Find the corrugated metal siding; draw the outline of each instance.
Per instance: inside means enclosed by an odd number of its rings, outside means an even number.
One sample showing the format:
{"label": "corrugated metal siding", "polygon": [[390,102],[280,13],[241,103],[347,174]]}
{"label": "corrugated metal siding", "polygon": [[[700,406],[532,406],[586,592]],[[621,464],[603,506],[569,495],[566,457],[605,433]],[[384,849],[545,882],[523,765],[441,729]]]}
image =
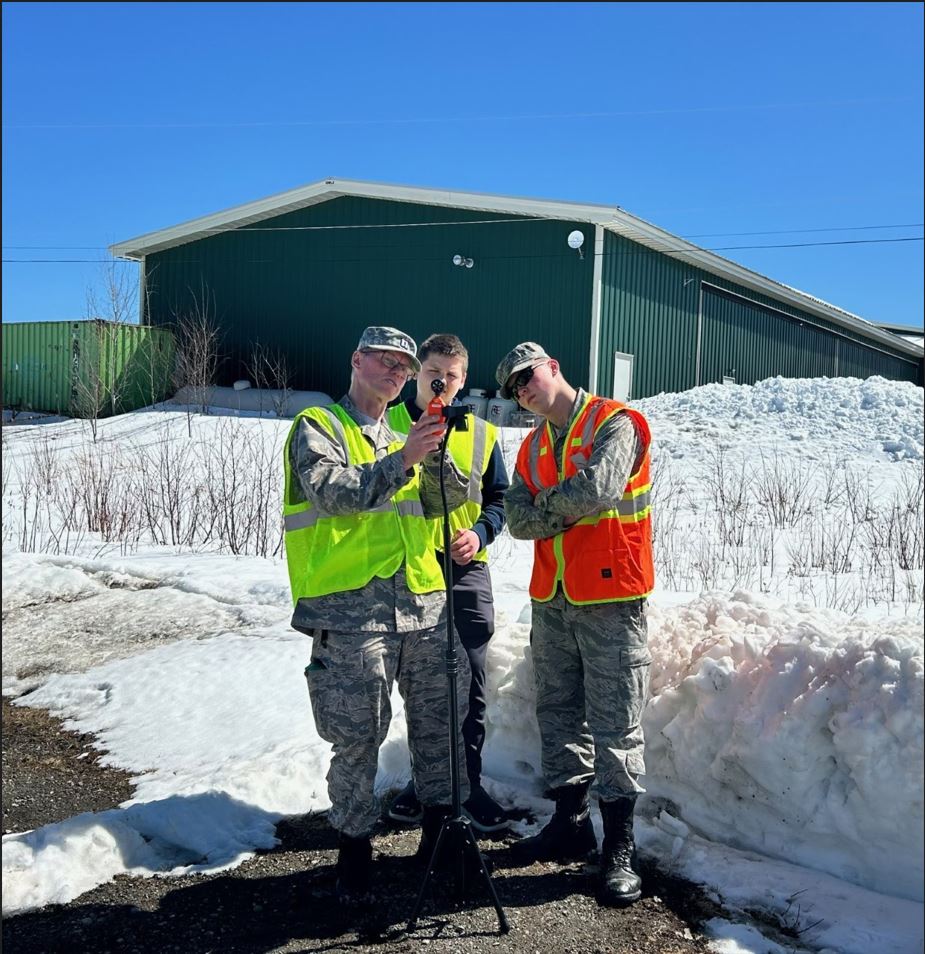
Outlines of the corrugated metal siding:
{"label": "corrugated metal siding", "polygon": [[36,410],[62,414],[68,414],[71,400],[72,357],[71,353],[72,331],[76,323],[67,322],[2,323],[3,404],[5,408]]}
{"label": "corrugated metal siding", "polygon": [[721,382],[724,375],[731,375],[737,383],[751,384],[773,375],[788,377],[812,377],[835,376],[835,359],[836,337],[824,331],[759,307],[705,289],[703,297],[703,327],[700,383]]}
{"label": "corrugated metal siding", "polygon": [[[443,207],[351,197],[344,197],[149,256],[146,262],[149,285],[149,321],[168,325],[192,305],[190,290],[214,303],[214,314],[224,334],[224,361],[220,384],[245,376],[254,340],[287,353],[294,387],[324,391],[337,398],[349,385],[349,357],[365,325],[393,324],[420,340],[434,332],[457,332],[471,353],[468,386],[494,389],[494,369],[503,354],[522,339],[539,340],[560,358],[570,380],[585,384],[588,366],[593,256],[580,257],[565,244],[569,231],[582,226],[588,247],[593,246],[593,226],[525,218],[501,222],[512,217]],[[472,270],[452,265],[454,253],[474,258]],[[464,224],[359,228],[423,222]],[[320,226],[353,226],[313,230]]]}
{"label": "corrugated metal siding", "polygon": [[598,391],[610,396],[613,386],[613,352],[618,351],[634,355],[632,397],[644,397],[663,391],[680,391],[694,386],[694,364],[696,347],[698,283],[692,277],[690,267],[605,230],[602,269],[600,344]]}
{"label": "corrugated metal siding", "polygon": [[838,343],[838,375],[864,378],[876,374],[891,379],[908,380],[921,385],[921,362],[918,366],[872,349],[856,342],[841,340]]}
{"label": "corrugated metal siding", "polygon": [[83,417],[96,406],[101,417],[127,412],[162,400],[172,392],[171,375],[174,353],[173,337],[169,329],[101,321],[87,321],[74,324],[72,352],[75,376],[72,380],[72,412]]}
{"label": "corrugated metal siding", "polygon": [[3,406],[79,416],[85,416],[94,411],[101,417],[132,410],[164,399],[171,391],[170,377],[174,351],[172,334],[166,329],[99,321],[10,323],[3,325]]}
{"label": "corrugated metal siding", "polygon": [[634,354],[633,397],[644,397],[663,391],[678,391],[693,387],[697,379],[697,332],[701,287],[704,291],[699,383],[718,382],[733,370],[737,383],[750,383],[776,375],[791,377],[882,375],[891,379],[919,381],[919,363],[864,340],[862,335],[676,260],[668,254],[652,251],[620,236],[605,231],[598,391],[610,395],[613,387],[613,351]]}

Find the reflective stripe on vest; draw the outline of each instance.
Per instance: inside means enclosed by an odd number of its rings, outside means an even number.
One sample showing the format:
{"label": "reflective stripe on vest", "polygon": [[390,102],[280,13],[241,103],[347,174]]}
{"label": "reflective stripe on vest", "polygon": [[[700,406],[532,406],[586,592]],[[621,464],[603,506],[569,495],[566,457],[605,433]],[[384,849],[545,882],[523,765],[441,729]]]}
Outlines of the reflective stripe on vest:
{"label": "reflective stripe on vest", "polygon": [[566,599],[575,604],[615,602],[641,598],[648,595],[655,586],[651,538],[650,432],[644,417],[638,412],[616,401],[588,396],[566,435],[560,462],[554,459],[555,439],[549,422],[538,427],[525,439],[518,454],[517,471],[534,494],[576,475],[586,466],[592,453],[594,436],[602,425],[616,413],[625,413],[633,418],[643,449],[621,498],[612,509],[582,518],[571,527],[554,537],[534,541],[534,563],[530,589],[531,598],[542,602],[552,599],[560,583]]}
{"label": "reflective stripe on vest", "polygon": [[[419,495],[418,471],[390,500],[372,510],[343,515],[326,513],[295,492],[298,482],[290,464],[290,446],[302,418],[307,418],[320,425],[342,449],[348,466],[374,463],[376,458],[372,448],[359,427],[341,405],[307,408],[296,416],[284,448],[284,519],[287,562],[293,601],[362,588],[375,577],[389,578],[404,564],[409,588],[417,594],[444,589],[443,575],[431,546],[429,521],[425,519]],[[398,442],[389,445],[389,454],[401,449]]]}
{"label": "reflective stripe on vest", "polygon": [[[468,428],[464,432],[454,428],[449,437],[448,448],[458,470],[468,475],[467,501],[449,513],[450,539],[459,530],[471,529],[480,517],[482,501],[482,481],[497,440],[497,427],[467,412],[466,417]],[[407,435],[413,423],[405,403],[401,403],[387,409],[389,425],[398,433]],[[443,550],[443,519],[438,517],[431,520],[434,548]],[[488,561],[487,548],[483,548],[474,556],[473,560]]]}

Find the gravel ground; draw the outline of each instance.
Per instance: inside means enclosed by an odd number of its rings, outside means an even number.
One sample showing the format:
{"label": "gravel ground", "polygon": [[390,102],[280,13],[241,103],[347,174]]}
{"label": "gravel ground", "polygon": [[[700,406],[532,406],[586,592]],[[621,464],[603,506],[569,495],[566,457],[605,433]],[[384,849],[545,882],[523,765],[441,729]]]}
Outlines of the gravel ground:
{"label": "gravel ground", "polygon": [[[510,925],[509,934],[499,934],[497,913],[483,884],[474,885],[460,902],[451,881],[439,880],[430,885],[415,931],[405,931],[425,873],[412,859],[420,835],[416,829],[383,826],[374,841],[375,903],[364,910],[343,909],[333,896],[336,835],[320,814],[285,819],[278,827],[279,845],[222,874],[148,879],[121,876],[65,905],[56,905],[2,921],[2,947],[7,954],[178,952],[189,954],[319,951],[410,952],[424,945],[430,952],[509,952],[513,954],[623,954],[684,954],[708,950],[700,923],[722,913],[697,887],[666,875],[651,864],[643,864],[644,897],[628,909],[601,909],[594,900],[596,866],[544,864],[518,868],[509,853],[510,835],[479,841],[484,855],[494,867],[492,880]],[[132,795],[127,773],[98,766],[100,753],[91,748],[92,738],[63,730],[60,722],[41,710],[13,707],[5,697],[2,710],[3,832],[27,830],[85,812],[112,808]]]}

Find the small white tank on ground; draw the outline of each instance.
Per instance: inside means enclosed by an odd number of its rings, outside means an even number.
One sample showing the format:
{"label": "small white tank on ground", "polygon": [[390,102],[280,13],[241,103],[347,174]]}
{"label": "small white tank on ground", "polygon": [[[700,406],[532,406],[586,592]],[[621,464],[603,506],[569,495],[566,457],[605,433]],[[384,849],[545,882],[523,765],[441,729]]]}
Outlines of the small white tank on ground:
{"label": "small white tank on ground", "polygon": [[512,427],[527,428],[532,428],[536,427],[538,423],[538,416],[528,411],[518,410],[511,414],[508,424]]}
{"label": "small white tank on ground", "polygon": [[467,407],[470,413],[485,420],[486,417],[488,401],[485,390],[474,388],[469,390],[468,394],[461,399],[461,403]]}
{"label": "small white tank on ground", "polygon": [[505,426],[509,426],[510,417],[516,411],[518,406],[515,401],[499,397],[495,397],[488,401],[487,418],[493,424],[500,427]]}
{"label": "small white tank on ground", "polygon": [[182,388],[171,399],[171,403],[201,405],[252,412],[272,414],[285,417],[293,417],[304,408],[325,405],[334,403],[332,398],[323,392],[286,390],[275,389],[271,390],[259,389],[251,387],[238,388],[238,381],[231,387],[212,386],[204,389]]}

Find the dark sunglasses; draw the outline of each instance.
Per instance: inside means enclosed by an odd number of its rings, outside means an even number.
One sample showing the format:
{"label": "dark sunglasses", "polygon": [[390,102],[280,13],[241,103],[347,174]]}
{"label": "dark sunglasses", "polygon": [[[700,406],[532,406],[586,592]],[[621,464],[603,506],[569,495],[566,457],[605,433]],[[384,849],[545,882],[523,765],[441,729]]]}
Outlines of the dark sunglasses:
{"label": "dark sunglasses", "polygon": [[527,386],[534,374],[535,369],[546,363],[545,361],[522,370],[514,377],[512,382],[509,386],[511,393],[516,397],[521,389]]}

